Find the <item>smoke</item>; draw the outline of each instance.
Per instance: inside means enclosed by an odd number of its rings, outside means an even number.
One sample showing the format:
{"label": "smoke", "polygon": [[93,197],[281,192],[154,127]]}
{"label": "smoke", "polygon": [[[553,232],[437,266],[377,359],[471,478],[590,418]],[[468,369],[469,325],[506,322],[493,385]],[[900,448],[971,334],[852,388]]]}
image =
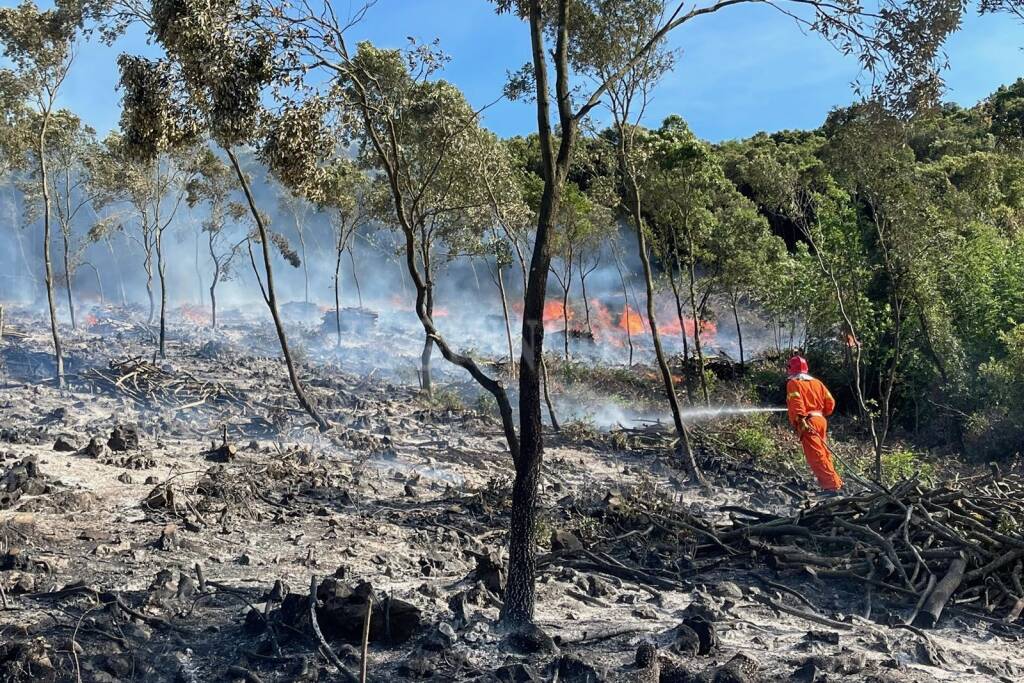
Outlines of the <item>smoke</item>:
{"label": "smoke", "polygon": [[[586,299],[578,268],[574,268],[565,315],[562,306],[563,292],[556,279],[550,276],[545,324],[547,351],[564,355],[567,340],[571,358],[613,365],[653,362],[653,347],[634,233],[622,227],[616,245],[607,242],[596,255],[599,265],[586,275]],[[375,353],[376,362],[395,365],[396,375],[408,376],[423,345],[423,332],[413,310],[414,294],[395,233],[381,226],[370,226],[356,235],[340,267],[341,307],[363,307],[380,315],[375,329],[347,331],[339,359],[344,362],[356,357],[358,345],[382,346],[386,353]],[[481,357],[500,359],[508,357],[508,337],[498,288],[492,277],[493,263],[441,253],[436,256],[434,323],[455,349]],[[334,308],[335,239],[329,217],[308,207],[301,229],[306,252],[302,267],[293,268],[274,250],[275,283],[290,334],[311,352],[329,355],[335,345],[334,334],[313,335]],[[111,234],[109,240],[86,245],[82,257],[89,267],[78,267],[72,282],[82,321],[101,323],[109,313],[98,304],[128,304],[144,315],[148,306],[142,248],[134,238],[139,226],[127,207],[116,207],[122,229]],[[186,322],[193,331],[209,324],[211,261],[201,227],[206,209],[182,207],[164,239],[168,303],[171,321]],[[41,229],[38,223],[22,226],[21,195],[10,182],[0,198],[0,301],[33,303],[41,314],[46,306],[42,288]],[[231,276],[217,286],[219,322],[270,320],[244,245],[233,263]],[[659,331],[668,354],[680,354],[686,342],[692,353],[695,324],[684,294],[682,321],[672,289],[660,285],[655,301]],[[294,251],[301,249],[294,213],[281,205],[281,191],[255,166],[250,168],[257,205],[269,216],[272,229],[286,237]],[[739,346],[731,309],[712,296],[707,320],[700,327],[705,352],[739,358]],[[522,279],[518,264],[504,270],[514,356],[518,357],[521,325]],[[749,358],[773,345],[768,326],[752,310],[742,310],[745,355]],[[597,422],[608,425],[645,418],[644,414],[610,405],[592,411]],[[57,283],[63,278],[58,235],[54,237],[52,251]],[[243,239],[248,227],[243,224],[230,228],[226,243]],[[68,321],[64,289],[56,286],[59,316]],[[98,217],[88,215],[76,226],[83,236]],[[446,364],[435,353],[435,371],[447,372]],[[567,417],[588,411],[565,405]],[[154,287],[159,297],[159,279],[154,275]],[[304,305],[308,275],[309,305]],[[568,316],[568,341],[564,328]]]}

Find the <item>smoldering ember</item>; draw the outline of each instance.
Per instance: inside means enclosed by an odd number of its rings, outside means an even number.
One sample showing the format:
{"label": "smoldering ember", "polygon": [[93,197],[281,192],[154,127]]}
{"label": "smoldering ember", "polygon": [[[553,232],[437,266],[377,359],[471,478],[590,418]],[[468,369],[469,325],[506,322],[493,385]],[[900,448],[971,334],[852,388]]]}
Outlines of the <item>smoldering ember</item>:
{"label": "smoldering ember", "polygon": [[0,12],[0,681],[472,681],[489,682],[1024,681],[1024,105],[1022,0],[853,2],[722,0],[18,0]]}

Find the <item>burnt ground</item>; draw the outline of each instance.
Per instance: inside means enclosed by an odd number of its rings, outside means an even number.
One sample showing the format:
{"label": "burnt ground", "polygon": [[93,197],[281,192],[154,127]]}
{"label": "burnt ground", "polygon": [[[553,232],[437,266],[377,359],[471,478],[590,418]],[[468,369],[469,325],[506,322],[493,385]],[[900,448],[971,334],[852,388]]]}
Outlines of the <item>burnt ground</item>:
{"label": "burnt ground", "polygon": [[[289,681],[346,680],[332,658],[358,677],[367,598],[372,597],[367,667],[369,680],[594,681],[602,680],[1011,681],[1024,677],[1024,654],[1016,627],[950,613],[929,633],[887,626],[904,617],[909,605],[877,595],[870,619],[864,619],[864,588],[815,577],[812,572],[770,568],[753,556],[702,563],[686,560],[699,538],[659,519],[727,520],[726,505],[773,512],[807,505],[808,481],[783,483],[706,443],[701,455],[713,478],[711,493],[688,485],[670,460],[627,431],[614,438],[550,437],[543,480],[537,620],[542,632],[512,639],[496,626],[502,590],[510,463],[495,419],[448,401],[420,399],[395,368],[414,364],[391,349],[385,329],[348,343],[339,353],[311,330],[302,341],[306,384],[337,428],[319,435],[294,407],[270,327],[238,321],[215,334],[188,323],[176,326],[166,362],[152,357],[152,329],[127,315],[115,315],[67,338],[69,389],[60,392],[49,380],[48,329],[43,320],[8,311],[0,380],[0,636],[0,681]],[[332,651],[320,646],[309,616],[311,581],[317,590],[317,623]]]}

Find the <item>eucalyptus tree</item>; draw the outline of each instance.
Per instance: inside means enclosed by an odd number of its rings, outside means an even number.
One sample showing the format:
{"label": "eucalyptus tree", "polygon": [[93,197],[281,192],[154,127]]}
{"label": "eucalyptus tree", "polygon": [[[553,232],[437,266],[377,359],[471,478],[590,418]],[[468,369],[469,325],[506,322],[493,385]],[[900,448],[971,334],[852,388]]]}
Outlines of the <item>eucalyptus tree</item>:
{"label": "eucalyptus tree", "polygon": [[259,146],[261,159],[280,177],[293,179],[319,173],[318,161],[330,148],[331,140],[320,132],[320,113],[317,102],[287,103],[274,113],[264,106],[264,97],[286,82],[274,79],[279,73],[274,64],[274,36],[253,30],[247,13],[239,2],[205,3],[156,0],[146,18],[151,34],[167,55],[158,61],[125,54],[118,58],[124,95],[121,122],[128,148],[140,159],[151,162],[165,151],[189,146],[205,135],[222,148],[232,166],[255,225],[263,262],[261,290],[273,320],[292,387],[299,403],[323,432],[330,428],[301,385],[278,309],[271,250],[287,243],[280,235],[271,232],[238,159],[238,149],[245,145]]}
{"label": "eucalyptus tree", "polygon": [[593,200],[572,184],[566,193],[552,243],[553,260],[550,270],[562,290],[562,300],[561,311],[563,320],[564,356],[567,362],[570,357],[570,293],[572,288],[574,267],[582,278],[583,259],[588,252],[592,251],[607,237],[615,221],[609,210]]}
{"label": "eucalyptus tree", "polygon": [[[106,164],[103,147],[96,139],[94,130],[85,124],[74,114],[66,110],[58,110],[52,114],[47,142],[47,156],[50,166],[49,171],[51,206],[62,240],[63,281],[65,286],[69,316],[73,330],[77,328],[72,281],[77,268],[83,264],[82,257],[90,242],[85,235],[76,236],[84,221],[101,221],[100,214],[115,198],[102,181],[102,174]],[[26,209],[30,219],[36,218],[32,207],[38,206],[39,188],[33,173],[23,188],[28,202]]]}
{"label": "eucalyptus tree", "polygon": [[210,148],[204,148],[197,161],[196,173],[186,185],[188,206],[192,209],[201,204],[208,204],[208,215],[200,227],[205,236],[212,270],[209,291],[211,306],[211,327],[217,329],[217,284],[234,277],[234,260],[239,255],[242,244],[248,240],[248,230],[244,230],[241,239],[231,233],[231,227],[239,225],[248,212],[247,207],[233,199],[238,186],[232,170]]}
{"label": "eucalyptus tree", "polygon": [[524,253],[529,237],[529,229],[532,222],[532,214],[524,188],[524,170],[516,166],[510,143],[504,140],[494,146],[492,154],[479,158],[478,177],[483,185],[487,199],[487,205],[491,213],[489,248],[483,251],[494,263],[492,274],[501,299],[506,338],[509,354],[509,376],[514,378],[517,371],[507,289],[503,271],[509,266],[518,265],[523,290],[526,286],[527,269]]}
{"label": "eucalyptus tree", "polygon": [[307,224],[312,208],[311,204],[301,196],[297,195],[285,188],[278,187],[279,197],[278,203],[280,212],[284,214],[291,224],[299,244],[299,253],[303,275],[304,290],[303,302],[309,305],[310,301],[309,286],[310,288],[309,262],[306,243],[307,237]]}
{"label": "eucalyptus tree", "polygon": [[[536,107],[543,187],[532,240],[527,257],[530,263],[524,297],[519,392],[519,430],[515,426],[507,393],[502,385],[484,373],[470,357],[455,353],[438,333],[425,307],[426,285],[416,271],[415,224],[408,213],[416,203],[416,194],[408,194],[398,143],[389,125],[379,124],[394,119],[401,101],[378,96],[408,74],[399,59],[388,66],[381,58],[388,51],[359,49],[360,60],[350,51],[345,33],[351,24],[329,1],[320,6],[265,3],[271,22],[270,35],[289,35],[289,43],[304,62],[302,68],[343,91],[350,110],[361,118],[363,140],[373,150],[394,197],[395,213],[409,246],[406,255],[417,290],[417,314],[446,359],[465,369],[496,399],[516,472],[513,482],[509,553],[509,574],[501,620],[516,627],[533,621],[534,596],[536,511],[543,454],[541,415],[541,381],[544,331],[543,316],[551,257],[551,241],[582,123],[608,93],[608,89],[640,62],[674,29],[710,14],[754,4],[754,0],[733,0],[696,5],[678,0],[658,2],[658,18],[650,38],[622,60],[623,66],[603,82],[583,87],[570,61],[571,46],[583,20],[597,20],[606,15],[603,0],[493,0],[498,13],[513,13],[529,25],[531,61],[514,75],[505,91],[511,96],[530,96]],[[885,12],[875,13],[856,4],[795,0],[774,6],[858,58],[873,76],[870,89],[905,107],[927,100],[940,87],[935,63],[945,37],[957,27],[964,6],[951,0],[890,3]],[[413,65],[431,69],[438,61],[423,53]]]}
{"label": "eucalyptus tree", "polygon": [[[658,37],[663,6],[660,0],[605,0],[579,19],[580,28],[572,36],[569,55],[572,65],[599,86],[607,83],[604,101],[612,121],[612,135],[618,182],[625,210],[636,233],[638,252],[643,270],[646,293],[646,308],[657,362],[680,445],[682,464],[695,482],[707,485],[692,451],[688,430],[683,421],[674,379],[663,347],[655,302],[655,280],[648,242],[648,228],[644,219],[645,205],[641,187],[650,172],[654,149],[648,135],[640,126],[654,89],[663,75],[673,67],[675,56],[667,47],[664,36]],[[642,51],[642,58],[634,59]]]}
{"label": "eucalyptus tree", "polygon": [[[110,196],[127,203],[134,215],[126,234],[142,251],[149,307],[147,320],[151,325],[156,318],[158,324],[157,347],[161,358],[166,358],[166,318],[169,288],[167,274],[167,261],[164,247],[166,234],[176,221],[188,195],[188,188],[197,171],[198,147],[190,144],[166,149],[151,158],[138,156],[126,135],[112,133],[103,141],[108,161],[94,175],[93,182]],[[159,299],[155,296],[154,275],[159,286]]]}
{"label": "eucalyptus tree", "polygon": [[497,139],[480,128],[478,116],[455,85],[431,78],[445,58],[428,46],[418,46],[406,52],[379,49],[367,43],[360,43],[339,83],[344,99],[343,110],[349,112],[347,124],[359,146],[362,165],[377,172],[384,202],[377,206],[376,218],[397,227],[404,242],[404,260],[416,293],[416,311],[424,329],[425,339],[420,368],[421,389],[431,393],[431,355],[435,344],[446,359],[459,357],[443,341],[433,321],[435,297],[434,280],[438,265],[438,249],[443,246],[449,256],[477,252],[492,219],[487,195],[475,172],[477,159],[494,154]]}
{"label": "eucalyptus tree", "polygon": [[722,197],[731,187],[725,177],[710,146],[696,138],[681,119],[670,116],[649,142],[651,170],[645,174],[642,186],[648,198],[649,211],[654,216],[652,236],[655,249],[668,267],[684,336],[687,328],[682,317],[677,275],[685,281],[693,329],[692,340],[702,394],[705,404],[710,401],[701,333],[709,299],[714,290],[716,265],[706,270],[703,278],[698,278],[698,269],[702,263],[711,265],[707,247],[716,239],[718,217],[717,208],[722,205]]}
{"label": "eucalyptus tree", "polygon": [[0,41],[3,45],[3,53],[11,67],[3,69],[3,80],[8,83],[18,82],[27,106],[20,120],[26,125],[22,133],[32,142],[24,144],[29,156],[25,160],[37,179],[42,208],[44,277],[55,357],[57,384],[64,388],[64,359],[58,324],[53,281],[53,267],[50,253],[51,237],[51,184],[49,176],[48,146],[51,122],[57,107],[57,101],[74,60],[76,42],[83,28],[88,4],[79,0],[58,0],[53,9],[42,10],[28,0],[16,7],[0,8]]}
{"label": "eucalyptus tree", "polygon": [[362,308],[362,297],[358,277],[358,271],[353,251],[355,237],[358,231],[369,224],[371,208],[370,203],[371,180],[352,160],[343,157],[330,164],[322,180],[324,185],[319,194],[320,198],[319,209],[328,213],[334,239],[335,263],[333,278],[334,312],[336,335],[336,345],[340,348],[342,337],[340,282],[342,259],[345,252],[349,254],[353,278],[357,291],[359,308]]}

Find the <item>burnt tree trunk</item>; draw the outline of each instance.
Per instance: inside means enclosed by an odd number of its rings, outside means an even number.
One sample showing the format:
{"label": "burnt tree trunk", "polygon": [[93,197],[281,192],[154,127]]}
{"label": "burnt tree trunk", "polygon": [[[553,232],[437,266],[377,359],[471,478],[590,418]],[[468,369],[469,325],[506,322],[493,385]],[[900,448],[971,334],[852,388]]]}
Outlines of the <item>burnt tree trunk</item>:
{"label": "burnt tree trunk", "polygon": [[[421,242],[421,255],[424,271],[423,305],[425,314],[432,322],[434,306],[430,254],[428,240],[424,238]],[[432,396],[431,358],[433,349],[433,339],[430,333],[425,330],[424,335],[424,344],[420,358],[420,369],[419,373],[421,390],[428,396]]]}
{"label": "burnt tree trunk", "polygon": [[588,298],[586,286],[586,279],[587,273],[581,266],[580,270],[581,290],[584,306],[586,331],[593,337],[593,330],[590,312],[590,304]]}
{"label": "burnt tree trunk", "polygon": [[162,246],[162,242],[163,230],[158,227],[156,235],[157,270],[159,278],[160,290],[159,336],[159,354],[162,359],[166,357],[166,311],[167,297],[166,274],[166,266]]}
{"label": "burnt tree trunk", "polygon": [[739,316],[738,307],[738,298],[734,292],[731,296],[732,309],[737,333],[737,337],[739,352],[740,373],[742,374],[745,370],[745,360],[743,340],[742,327]]}
{"label": "burnt tree trunk", "polygon": [[144,266],[146,273],[146,286],[149,306],[147,323],[152,325],[155,313],[155,302],[153,286],[153,246],[145,226],[143,229],[144,251]]}
{"label": "burnt tree trunk", "polygon": [[45,281],[53,342],[55,351],[56,379],[59,387],[63,389],[65,381],[63,352],[59,333],[53,283],[53,271],[50,253],[51,231],[50,212],[50,201],[48,171],[46,160],[45,143],[49,120],[49,111],[46,111],[43,117],[38,138],[38,149],[40,169],[40,178],[43,202],[43,225],[44,229],[43,250]]}
{"label": "burnt tree trunk", "polygon": [[353,251],[354,247],[354,242],[353,245],[349,247],[348,251],[355,288],[356,288],[358,305],[361,310],[363,307],[363,301],[361,293],[361,288],[358,276],[358,271],[354,257]]}
{"label": "burnt tree trunk", "polygon": [[506,292],[503,279],[503,269],[500,264],[496,264],[496,281],[498,286],[501,299],[506,336],[509,355],[510,372],[510,376],[515,376],[516,368],[515,363],[513,342],[512,338],[510,317]]}
{"label": "burnt tree trunk", "polygon": [[307,397],[298,377],[288,344],[284,327],[279,314],[274,286],[270,252],[271,246],[268,233],[262,216],[257,207],[247,180],[231,148],[224,149],[232,164],[260,234],[266,280],[266,295],[265,300],[271,313],[286,365],[291,385],[300,405],[314,421],[322,433],[328,431],[330,426]]}
{"label": "burnt tree trunk", "polygon": [[705,404],[710,406],[710,399],[705,367],[705,361],[703,353],[701,338],[701,315],[696,300],[696,279],[695,260],[692,237],[687,233],[687,239],[689,252],[688,267],[689,296],[694,327],[693,337],[695,354],[698,361],[698,368],[701,390]]}
{"label": "burnt tree trunk", "polygon": [[63,256],[63,264],[64,268],[66,292],[68,304],[69,315],[73,330],[77,330],[75,311],[72,293],[71,278],[70,248],[68,235],[66,231],[62,228]]}
{"label": "burnt tree trunk", "polygon": [[539,208],[533,253],[531,257],[524,302],[519,390],[520,396],[520,438],[518,455],[514,459],[515,468],[509,542],[508,578],[500,620],[509,627],[521,627],[532,622],[535,608],[536,540],[536,513],[539,482],[544,453],[541,417],[540,375],[543,365],[543,312],[551,257],[549,240],[558,210],[577,132],[577,122],[571,113],[572,104],[569,89],[567,2],[559,2],[555,53],[556,67],[556,91],[562,131],[556,159],[550,117],[549,87],[544,40],[544,18],[540,2],[531,2],[529,11],[532,57],[537,97],[537,120],[542,149],[544,187]]}
{"label": "burnt tree trunk", "polygon": [[[631,193],[630,198],[632,221],[636,230],[639,254],[643,268],[646,291],[646,307],[656,357],[678,437],[683,467],[694,482],[707,487],[707,483],[696,461],[691,446],[688,431],[681,417],[681,412],[672,374],[662,346],[660,333],[658,329],[655,305],[655,294],[652,270],[642,215],[640,191],[635,178],[628,172],[625,148],[620,146],[620,169],[629,180]],[[624,140],[621,127],[619,133],[620,140]]]}
{"label": "burnt tree trunk", "polygon": [[340,272],[343,250],[339,248],[337,254],[334,275],[335,322],[336,332],[336,347],[340,349],[341,345],[342,334],[340,316]]}

